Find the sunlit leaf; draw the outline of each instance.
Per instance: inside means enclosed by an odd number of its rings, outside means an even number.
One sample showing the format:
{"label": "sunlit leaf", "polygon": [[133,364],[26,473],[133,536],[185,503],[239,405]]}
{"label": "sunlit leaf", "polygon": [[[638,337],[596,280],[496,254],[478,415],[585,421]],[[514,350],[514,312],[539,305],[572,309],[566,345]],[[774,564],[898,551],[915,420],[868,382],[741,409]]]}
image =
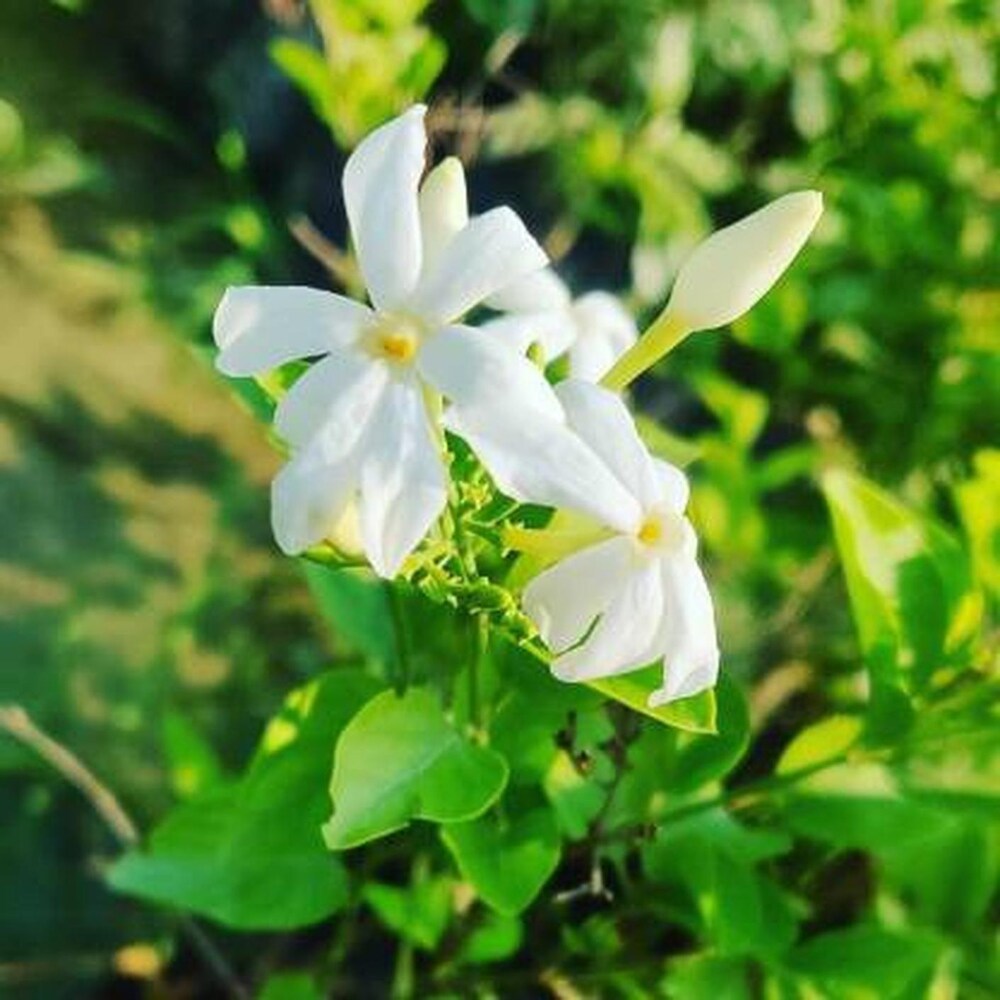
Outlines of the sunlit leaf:
{"label": "sunlit leaf", "polygon": [[505,760],[491,749],[471,743],[447,721],[436,697],[427,690],[412,688],[400,697],[388,691],[374,698],[351,720],[337,743],[330,793],[334,804],[334,813],[322,830],[327,844],[333,851],[350,848],[398,830],[415,818],[445,823],[471,819],[482,813],[498,798],[509,774]]}
{"label": "sunlit leaf", "polygon": [[662,685],[662,666],[653,666],[639,671],[589,682],[590,687],[602,694],[660,722],[682,730],[697,733],[713,733],[717,732],[716,703],[716,693],[714,689],[709,689],[697,695],[656,707],[650,707],[648,703],[649,696]]}
{"label": "sunlit leaf", "polygon": [[855,474],[839,471],[828,473],[822,484],[831,512],[837,544],[865,659],[875,678],[884,683],[901,683],[914,690],[925,686],[933,672],[967,641],[977,625],[979,603],[972,587],[966,557],[954,539],[938,527],[923,520],[881,490]]}
{"label": "sunlit leaf", "polygon": [[836,715],[828,717],[798,733],[782,754],[776,767],[777,774],[787,774],[808,769],[842,756],[859,738],[862,728],[862,720],[851,716]]}

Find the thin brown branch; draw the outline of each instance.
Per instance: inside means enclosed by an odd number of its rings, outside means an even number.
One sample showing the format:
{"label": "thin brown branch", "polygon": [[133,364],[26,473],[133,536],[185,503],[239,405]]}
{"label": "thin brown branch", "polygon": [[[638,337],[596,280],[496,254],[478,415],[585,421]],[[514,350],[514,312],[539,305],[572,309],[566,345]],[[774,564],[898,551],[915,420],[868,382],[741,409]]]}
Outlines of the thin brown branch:
{"label": "thin brown branch", "polygon": [[304,215],[298,215],[288,220],[288,227],[291,234],[304,250],[320,263],[331,275],[340,286],[349,291],[354,290],[358,284],[358,273],[349,256],[330,240]]}
{"label": "thin brown branch", "polygon": [[78,789],[122,846],[128,848],[138,843],[140,838],[137,828],[114,795],[75,754],[49,736],[36,725],[22,707],[15,705],[0,706],[0,728],[36,753],[64,778]]}

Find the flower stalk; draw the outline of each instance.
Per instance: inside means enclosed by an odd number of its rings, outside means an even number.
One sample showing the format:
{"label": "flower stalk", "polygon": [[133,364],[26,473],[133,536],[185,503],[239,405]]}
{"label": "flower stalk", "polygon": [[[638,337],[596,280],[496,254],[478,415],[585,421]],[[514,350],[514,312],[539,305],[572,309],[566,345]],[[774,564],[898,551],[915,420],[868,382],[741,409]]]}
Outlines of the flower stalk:
{"label": "flower stalk", "polygon": [[639,376],[653,366],[695,330],[681,319],[668,305],[631,348],[621,355],[601,381],[602,385],[614,391],[622,391]]}

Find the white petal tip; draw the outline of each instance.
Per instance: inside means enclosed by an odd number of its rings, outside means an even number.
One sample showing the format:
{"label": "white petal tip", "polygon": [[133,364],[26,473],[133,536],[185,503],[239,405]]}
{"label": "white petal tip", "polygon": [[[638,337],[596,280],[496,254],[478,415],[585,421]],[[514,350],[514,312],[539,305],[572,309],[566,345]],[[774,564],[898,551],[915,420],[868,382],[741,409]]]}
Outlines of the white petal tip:
{"label": "white petal tip", "polygon": [[464,180],[465,174],[464,167],[461,160],[456,156],[448,156],[439,163],[435,169],[440,172],[443,176],[453,181]]}
{"label": "white petal tip", "polygon": [[714,687],[718,678],[719,655],[717,651],[713,658],[694,669],[680,670],[674,672],[667,668],[664,685],[651,693],[647,702],[649,708],[656,708],[680,700],[692,697]]}
{"label": "white petal tip", "polygon": [[562,666],[557,658],[551,665],[551,674],[558,680],[565,683],[578,683],[581,679],[573,669]]}
{"label": "white petal tip", "polygon": [[425,117],[428,110],[427,104],[421,103],[417,103],[409,107],[394,117],[386,120],[384,124],[389,124],[393,122],[398,122],[409,119],[422,121]]}
{"label": "white petal tip", "polygon": [[810,235],[818,222],[824,209],[824,199],[821,192],[812,189],[789,193],[777,202],[786,202],[790,210],[790,217],[794,219],[797,215],[798,226],[804,231],[803,241]]}
{"label": "white petal tip", "polygon": [[369,552],[367,555],[372,571],[381,579],[390,580],[394,579],[399,573],[403,563],[390,564],[379,558],[373,557]]}
{"label": "white petal tip", "polygon": [[300,554],[309,546],[301,541],[302,540],[281,530],[276,524],[272,523],[272,531],[276,545],[281,551],[285,555],[294,557]]}
{"label": "white petal tip", "polygon": [[236,291],[235,287],[227,287],[214,313],[212,329],[214,342],[221,349],[225,348],[233,339],[236,334],[233,321],[234,301]]}

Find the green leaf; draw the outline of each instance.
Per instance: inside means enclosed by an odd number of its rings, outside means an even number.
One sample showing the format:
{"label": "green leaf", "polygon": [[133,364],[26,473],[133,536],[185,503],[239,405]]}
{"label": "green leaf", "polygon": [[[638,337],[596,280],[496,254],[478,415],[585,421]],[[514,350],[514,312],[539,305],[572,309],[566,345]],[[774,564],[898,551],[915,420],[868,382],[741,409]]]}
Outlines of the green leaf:
{"label": "green leaf", "polygon": [[363,897],[386,928],[417,947],[430,951],[436,948],[448,925],[452,911],[452,883],[445,878],[417,878],[410,886],[404,888],[378,883],[370,883],[363,889]]}
{"label": "green leaf", "polygon": [[514,31],[525,34],[531,26],[539,0],[463,0],[463,6],[472,18],[499,34],[506,31]]}
{"label": "green leaf", "polygon": [[187,798],[221,783],[222,771],[218,758],[210,745],[187,718],[178,712],[172,711],[166,714],[163,721],[163,742],[169,768],[169,775],[172,791],[180,798]]}
{"label": "green leaf", "polygon": [[929,836],[898,844],[894,850],[885,852],[881,862],[889,884],[902,888],[908,898],[914,899],[916,912],[932,923],[956,931],[970,931],[986,914],[1000,879],[1000,849],[995,843],[995,832],[983,823],[971,820],[958,822]]}
{"label": "green leaf", "polygon": [[550,810],[541,808],[528,811],[520,810],[501,817],[490,814],[466,823],[450,824],[441,829],[442,838],[454,857],[462,874],[473,886],[480,897],[498,912],[510,915],[521,912],[534,900],[559,863],[561,846],[557,824]]}
{"label": "green leaf", "polygon": [[692,734],[679,749],[674,772],[676,776],[674,787],[676,792],[689,792],[718,779],[731,771],[744,755],[750,743],[750,718],[745,696],[739,686],[724,674],[720,679],[716,689],[718,701],[718,735],[714,736]]}
{"label": "green leaf", "polygon": [[289,38],[280,38],[270,42],[269,53],[272,59],[281,70],[302,92],[310,103],[315,114],[322,121],[329,124],[335,120],[336,110],[329,66],[323,54],[311,46]]}
{"label": "green leaf", "polygon": [[334,671],[293,692],[278,715],[269,724],[251,766],[241,781],[204,792],[177,807],[153,833],[146,848],[130,852],[110,869],[107,880],[117,890],[207,916],[233,928],[246,930],[291,928],[317,922],[343,906],[348,895],[344,868],[324,850],[319,828],[328,810],[324,790],[334,743],[347,719],[371,695],[376,683],[358,671]]}
{"label": "green leaf", "polygon": [[551,769],[556,758],[565,754],[553,736],[565,727],[571,717],[575,720],[575,728],[589,739],[600,724],[594,720],[603,719],[605,728],[610,727],[603,709],[604,702],[599,695],[583,685],[573,685],[559,682],[533,658],[523,656],[519,658],[506,657],[512,666],[516,662],[518,670],[507,669],[502,676],[505,694],[491,721],[490,728],[491,745],[505,756],[510,767],[512,784],[525,784],[535,787]]}
{"label": "green leaf", "polygon": [[469,742],[446,719],[436,697],[427,690],[412,688],[400,698],[388,691],[373,698],[352,720],[338,740],[330,790],[335,812],[322,830],[328,846],[333,850],[348,849],[405,827],[413,818],[445,823],[471,819],[481,814],[500,796],[509,774],[505,760],[495,751]]}
{"label": "green leaf", "polygon": [[697,955],[673,961],[669,965],[667,974],[661,984],[663,995],[672,1000],[703,1000],[714,997],[724,1000],[751,1000],[752,995],[747,963],[743,960],[721,957],[714,955]]}
{"label": "green leaf", "polygon": [[[868,987],[873,998],[897,996],[916,988],[920,981],[929,979],[941,950],[941,943],[932,935],[910,931],[891,931],[880,927],[861,925],[822,934],[796,947],[786,958],[790,969],[829,990],[851,986]],[[838,991],[832,996],[857,995]],[[921,989],[912,995],[926,995]]]}
{"label": "green leaf", "polygon": [[981,582],[995,596],[1000,598],[1000,449],[982,449],[974,455],[975,476],[955,487],[955,497],[964,528],[971,544],[974,569]]}
{"label": "green leaf", "polygon": [[516,917],[487,910],[482,913],[481,919],[469,934],[462,946],[458,956],[460,963],[479,964],[501,961],[515,954],[520,947],[523,937],[522,922]]}
{"label": "green leaf", "polygon": [[336,635],[367,658],[382,664],[395,662],[397,652],[386,584],[376,581],[368,571],[331,568],[311,563],[302,563],[305,577],[324,617]]}
{"label": "green leaf", "polygon": [[589,756],[590,766],[585,770],[575,765],[569,753],[563,749],[557,749],[541,782],[542,788],[551,805],[561,830],[569,839],[580,839],[585,836],[591,822],[601,810],[607,797],[605,787],[613,772],[613,766],[604,750],[588,748],[577,741],[576,753],[581,749]]}
{"label": "green leaf", "polygon": [[721,376],[712,374],[702,376],[697,383],[699,393],[706,404],[715,414],[726,431],[726,437],[747,449],[756,441],[763,429],[769,412],[769,404],[766,396]]}
{"label": "green leaf", "polygon": [[658,421],[638,412],[635,416],[636,426],[642,440],[651,453],[681,468],[691,465],[701,454],[701,448],[697,443],[668,432]]}
{"label": "green leaf", "polygon": [[588,686],[602,694],[662,723],[685,731],[697,733],[716,733],[717,729],[715,689],[711,689],[694,696],[656,707],[648,707],[648,697],[662,684],[662,667],[657,665],[619,676],[589,682]]}
{"label": "green leaf", "polygon": [[789,827],[800,834],[841,847],[859,848],[879,853],[893,853],[899,846],[939,834],[950,827],[953,821],[940,811],[905,797],[894,774],[878,764],[850,764],[830,767],[798,784],[785,798],[784,817]]}
{"label": "green leaf", "polygon": [[686,888],[700,917],[704,932],[723,955],[777,955],[789,947],[795,938],[797,923],[796,910],[777,884],[756,870],[758,864],[788,851],[792,844],[786,836],[766,830],[756,830],[739,824],[720,808],[664,825],[653,843],[643,849],[644,870],[654,879]]}
{"label": "green leaf", "polygon": [[783,775],[809,769],[840,757],[857,742],[863,728],[861,720],[853,716],[832,715],[798,733],[784,751],[776,767],[776,772]]}
{"label": "green leaf", "polygon": [[269,977],[259,995],[259,1000],[322,1000],[323,994],[308,973],[280,973]]}
{"label": "green leaf", "polygon": [[842,470],[826,474],[822,485],[831,513],[836,539],[864,657],[875,679],[886,684],[901,684],[912,692],[925,686],[934,670],[969,639],[978,624],[980,601],[973,589],[967,559],[955,540],[942,529],[923,520],[860,476]]}

